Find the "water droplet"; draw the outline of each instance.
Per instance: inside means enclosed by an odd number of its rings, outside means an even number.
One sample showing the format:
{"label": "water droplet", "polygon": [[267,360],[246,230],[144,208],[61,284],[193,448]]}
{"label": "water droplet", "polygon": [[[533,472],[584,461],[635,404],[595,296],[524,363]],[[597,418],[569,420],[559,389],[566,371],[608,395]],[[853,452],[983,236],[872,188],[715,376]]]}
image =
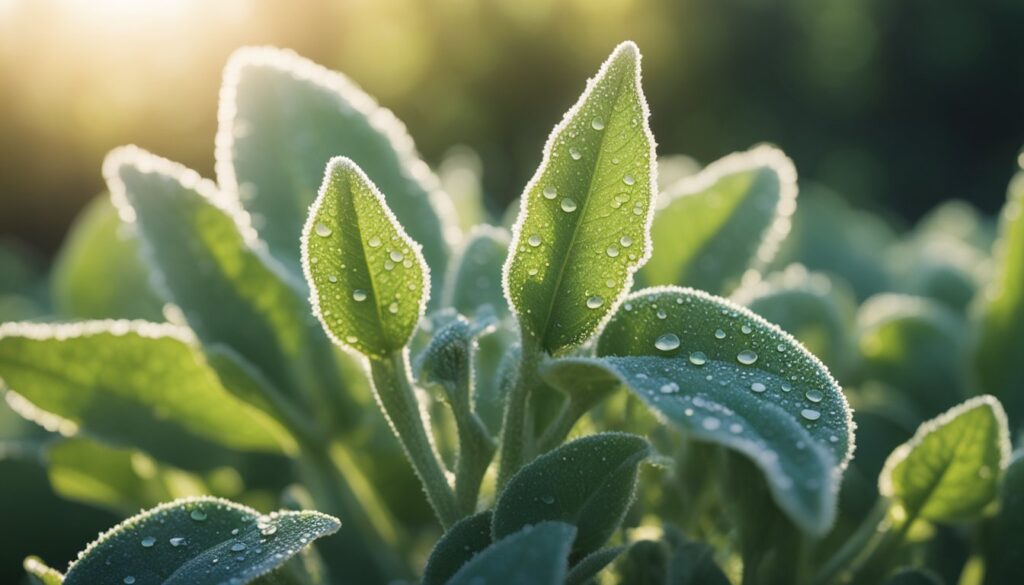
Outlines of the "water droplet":
{"label": "water droplet", "polygon": [[740,434],[743,430],[743,426],[737,423],[734,423],[730,425],[729,429],[731,433],[736,434]]}
{"label": "water droplet", "polygon": [[583,157],[580,151],[574,147],[571,147],[569,153],[570,151],[570,155],[573,160],[579,160]]}
{"label": "water droplet", "polygon": [[591,125],[593,129],[599,131],[605,129],[605,123],[600,117],[596,117],[592,119]]}
{"label": "water droplet", "polygon": [[334,283],[338,282],[336,281],[338,280],[336,275],[329,275],[328,278],[329,282]]}
{"label": "water droplet", "polygon": [[629,247],[633,244],[633,239],[630,237],[625,235],[620,238],[619,242],[621,246],[628,248]]}
{"label": "water droplet", "polygon": [[662,309],[658,309],[656,313],[656,315],[659,320],[663,320],[667,318],[667,313]]}
{"label": "water droplet", "polygon": [[315,226],[315,231],[318,236],[323,237],[329,237],[332,233],[332,229],[324,223],[318,222]]}
{"label": "water droplet", "polygon": [[788,383],[784,382],[781,385],[781,389],[785,392],[789,392],[792,390],[792,386]]}
{"label": "water droplet", "polygon": [[537,268],[532,267],[530,268],[529,268],[527,272],[529,276],[536,276],[539,272]]}
{"label": "water droplet", "polygon": [[718,418],[714,417],[707,417],[702,420],[702,425],[704,429],[711,431],[717,430],[721,426],[721,422]]}
{"label": "water droplet", "polygon": [[614,246],[610,246],[606,249],[606,253],[608,256],[613,258],[618,256],[620,252],[618,248]]}
{"label": "water droplet", "polygon": [[381,239],[377,236],[373,236],[366,242],[371,248],[375,248],[379,247],[382,243]]}
{"label": "water droplet", "polygon": [[677,349],[680,345],[680,339],[675,333],[667,333],[658,337],[655,342],[656,349],[663,351],[671,351]]}
{"label": "water droplet", "polygon": [[777,351],[780,352],[785,352],[786,348],[786,347],[784,344],[780,343],[776,346]]}
{"label": "water droplet", "polygon": [[679,388],[678,384],[674,382],[668,382],[660,387],[659,391],[663,394],[670,394],[678,392]]}
{"label": "water droplet", "polygon": [[397,314],[399,309],[399,307],[398,303],[394,302],[393,302],[389,304],[388,309],[389,313],[393,314]]}
{"label": "water droplet", "polygon": [[351,335],[346,337],[346,342],[350,344],[354,344],[358,342],[359,341],[357,336],[356,336]]}
{"label": "water droplet", "polygon": [[714,336],[718,339],[723,339],[726,337],[726,333],[721,329],[717,329],[714,334]]}
{"label": "water droplet", "polygon": [[128,576],[124,577],[123,581],[126,585],[130,585],[135,584],[136,580],[134,576]]}
{"label": "water droplet", "polygon": [[538,247],[543,242],[540,236],[536,234],[532,234],[527,240],[528,244],[532,247]]}
{"label": "water droplet", "polygon": [[357,302],[361,302],[366,300],[368,295],[364,290],[360,289],[355,289],[352,294],[353,299]]}
{"label": "water droplet", "polygon": [[404,254],[397,250],[392,250],[389,254],[390,259],[395,262],[401,262],[404,258]]}
{"label": "water droplet", "polygon": [[699,351],[694,351],[689,356],[689,360],[692,364],[700,366],[705,364],[707,361],[707,357],[704,353]]}
{"label": "water droplet", "polygon": [[820,412],[816,410],[810,409],[803,409],[800,414],[806,419],[810,421],[814,421],[820,419]]}
{"label": "water droplet", "polygon": [[766,387],[763,383],[757,382],[751,383],[751,391],[758,393],[762,393],[766,391]]}
{"label": "water droplet", "polygon": [[591,309],[596,309],[602,306],[604,302],[603,296],[594,295],[589,297],[586,301],[586,306]]}
{"label": "water droplet", "polygon": [[197,509],[193,509],[190,513],[191,519],[195,521],[205,521],[207,518],[207,514],[203,510]]}
{"label": "water droplet", "polygon": [[741,332],[748,335],[752,333],[752,328],[748,325],[743,325],[741,328]]}
{"label": "water droplet", "polygon": [[239,542],[238,543],[234,543],[230,548],[231,551],[236,552],[240,552],[246,550],[247,547],[245,543]]}
{"label": "water droplet", "polygon": [[740,352],[737,356],[737,360],[742,364],[746,365],[750,365],[756,362],[758,357],[755,351],[749,350],[745,350]]}
{"label": "water droplet", "polygon": [[820,391],[815,389],[810,389],[805,394],[806,399],[812,402],[817,403],[822,401],[823,395]]}
{"label": "water droplet", "polygon": [[186,538],[182,537],[173,537],[168,540],[172,547],[177,547],[182,546],[187,544]]}
{"label": "water droplet", "polygon": [[551,495],[545,495],[541,497],[541,501],[545,504],[550,505],[554,503],[555,502],[555,498]]}
{"label": "water droplet", "polygon": [[566,197],[561,200],[560,205],[561,209],[567,213],[571,213],[577,209],[577,203],[571,198]]}
{"label": "water droplet", "polygon": [[546,199],[553,200],[557,195],[557,191],[555,187],[549,185],[544,188],[542,193]]}
{"label": "water droplet", "polygon": [[631,175],[628,174],[623,177],[623,181],[625,185],[631,186],[635,184],[635,178]]}
{"label": "water droplet", "polygon": [[156,542],[156,538],[150,536],[142,539],[141,542],[142,547],[146,548],[150,548],[154,546]]}
{"label": "water droplet", "polygon": [[273,536],[277,531],[277,527],[273,525],[269,525],[261,529],[261,534],[264,536]]}

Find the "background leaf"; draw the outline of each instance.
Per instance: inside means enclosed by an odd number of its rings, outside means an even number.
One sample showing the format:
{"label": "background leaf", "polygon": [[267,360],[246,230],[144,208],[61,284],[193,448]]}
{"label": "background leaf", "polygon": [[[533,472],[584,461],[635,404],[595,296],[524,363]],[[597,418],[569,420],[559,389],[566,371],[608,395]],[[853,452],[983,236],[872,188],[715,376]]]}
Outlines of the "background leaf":
{"label": "background leaf", "polygon": [[492,511],[484,511],[465,518],[453,525],[441,538],[434,547],[427,561],[422,580],[422,585],[444,585],[459,569],[480,552],[492,544],[491,531]]}
{"label": "background leaf", "polygon": [[29,576],[30,583],[34,585],[61,585],[63,581],[63,575],[58,571],[46,565],[38,557],[27,557],[22,565]]}
{"label": "background leaf", "polygon": [[1024,451],[1017,451],[1006,469],[1000,489],[999,512],[986,533],[984,543],[985,573],[984,585],[997,585],[1014,582],[1024,572]]}
{"label": "background leaf", "polygon": [[457,258],[450,266],[445,285],[444,306],[453,308],[460,313],[471,317],[484,306],[490,306],[493,313],[498,316],[504,316],[509,312],[502,288],[502,267],[507,257],[511,237],[508,231],[503,228],[486,225],[478,225],[473,228],[466,237]]}
{"label": "background leaf", "polygon": [[568,555],[576,530],[573,526],[559,522],[543,522],[534,526],[526,527],[496,542],[467,563],[448,581],[448,585],[473,585],[492,582],[510,585],[562,585],[567,572]]}
{"label": "background leaf", "polygon": [[649,114],[640,84],[640,53],[631,41],[618,46],[549,137],[540,167],[525,189],[504,274],[506,296],[523,329],[552,354],[586,341],[632,284],[632,275],[650,254],[649,228],[656,177],[653,139],[648,126]]}

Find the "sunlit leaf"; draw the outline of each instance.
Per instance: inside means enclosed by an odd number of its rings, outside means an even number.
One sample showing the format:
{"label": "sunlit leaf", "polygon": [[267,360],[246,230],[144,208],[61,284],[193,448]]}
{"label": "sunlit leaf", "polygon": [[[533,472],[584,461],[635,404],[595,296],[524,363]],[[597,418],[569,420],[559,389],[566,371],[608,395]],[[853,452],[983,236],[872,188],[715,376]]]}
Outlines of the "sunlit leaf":
{"label": "sunlit leaf", "polygon": [[462,314],[472,316],[483,306],[490,306],[492,311],[497,315],[507,314],[507,305],[503,295],[501,270],[507,256],[510,239],[508,231],[503,228],[485,225],[478,225],[468,234],[456,259],[450,267],[445,286],[445,299],[444,306],[453,308]]}
{"label": "sunlit leaf", "polygon": [[432,550],[427,562],[422,580],[422,585],[444,585],[462,566],[492,543],[491,532],[492,512],[486,511],[465,518],[449,528]]}
{"label": "sunlit leaf", "polygon": [[649,228],[656,178],[653,138],[648,127],[648,111],[640,84],[640,55],[636,46],[629,42],[619,45],[549,137],[540,166],[525,190],[504,273],[506,295],[524,331],[549,353],[557,353],[586,341],[631,287],[633,274],[650,254]]}
{"label": "sunlit leaf", "polygon": [[500,583],[510,585],[562,585],[567,574],[568,556],[576,531],[573,526],[559,522],[543,522],[536,525],[526,527],[498,541],[478,554],[466,564],[448,581],[448,585],[476,585],[482,583]]}
{"label": "sunlit leaf", "polygon": [[27,557],[23,563],[23,567],[28,575],[32,585],[61,585],[63,582],[63,575],[58,571],[46,565],[37,557]]}

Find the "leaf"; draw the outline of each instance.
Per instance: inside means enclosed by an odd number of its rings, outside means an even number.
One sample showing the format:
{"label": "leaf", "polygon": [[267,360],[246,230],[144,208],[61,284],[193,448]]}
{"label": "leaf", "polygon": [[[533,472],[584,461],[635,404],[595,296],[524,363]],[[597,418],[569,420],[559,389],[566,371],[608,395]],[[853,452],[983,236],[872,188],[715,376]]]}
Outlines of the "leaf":
{"label": "leaf", "polygon": [[905,567],[901,569],[886,580],[883,585],[942,585],[942,580],[930,571],[922,569]]}
{"label": "leaf", "polygon": [[525,527],[496,542],[470,560],[448,581],[448,585],[475,585],[481,583],[501,583],[507,585],[562,585],[567,573],[568,554],[576,532],[573,526],[559,522],[543,522],[533,526]]}
{"label": "leaf", "polygon": [[730,582],[722,570],[714,561],[714,550],[708,545],[698,542],[688,542],[680,545],[674,549],[669,563],[667,584],[672,585],[730,585]]}
{"label": "leaf", "polygon": [[983,390],[994,395],[1002,401],[1009,415],[1011,423],[1015,429],[1024,426],[1024,380],[1024,328],[1020,327],[1024,319],[1024,218],[1024,171],[1020,171],[1011,182],[1007,201],[1000,215],[999,236],[993,251],[995,270],[987,289],[979,297],[978,340],[974,355],[974,370]]}
{"label": "leaf", "polygon": [[546,350],[554,355],[586,341],[610,314],[622,296],[630,289],[634,273],[650,255],[649,229],[656,178],[654,142],[648,126],[648,111],[640,83],[640,52],[631,41],[619,45],[549,137],[540,166],[522,194],[518,220],[513,229],[511,252],[503,268],[505,294],[524,331]]}
{"label": "leaf", "polygon": [[801,529],[815,535],[824,534],[834,521],[837,477],[850,460],[853,448],[853,429],[850,410],[840,388],[825,366],[789,335],[753,313],[722,298],[691,289],[662,287],[639,291],[628,297],[597,340],[597,353],[605,359],[588,361],[619,379],[653,410],[700,440],[709,441],[738,451],[750,458],[764,474],[776,503]]}
{"label": "leaf", "polygon": [[617,566],[622,582],[632,585],[666,585],[670,558],[669,546],[664,541],[640,540],[630,544],[629,548]]}
{"label": "leaf", "polygon": [[1001,470],[1006,467],[1010,454],[1009,436],[1005,414],[998,400],[986,395],[973,398],[922,424],[912,439],[897,448],[888,458],[879,477],[879,492],[899,505],[908,521],[919,517],[930,521],[957,521],[977,518],[996,496]]}
{"label": "leaf", "polygon": [[[296,277],[300,274],[298,242],[308,209],[317,195],[327,162],[333,157],[341,154],[355,161],[386,195],[388,206],[423,249],[424,258],[435,274],[444,274],[448,255],[448,240],[458,235],[454,209],[430,169],[421,161],[403,124],[342,74],[328,70],[289,51],[265,47],[242,48],[231,57],[225,71],[220,104],[216,154],[218,182],[225,191],[238,198],[253,217],[272,254],[291,268]],[[440,299],[440,281],[433,294]]]}
{"label": "leaf", "polygon": [[715,293],[726,292],[735,286],[748,269],[762,267],[772,259],[780,242],[789,231],[790,217],[795,209],[797,192],[796,172],[792,162],[778,148],[760,146],[745,152],[733,154],[713,163],[694,176],[685,178],[668,188],[660,197],[651,230],[654,253],[639,274],[641,281],[649,285],[681,284]]}
{"label": "leaf", "polygon": [[650,445],[641,437],[620,433],[601,433],[575,440],[539,457],[515,474],[501,493],[495,505],[492,530],[495,538],[500,539],[516,532],[526,526],[549,520],[566,522],[578,527],[578,535],[572,549],[575,556],[582,556],[597,550],[619,526],[634,496],[639,464],[650,454]]}
{"label": "leaf", "polygon": [[585,585],[619,557],[626,548],[626,546],[618,546],[599,549],[588,555],[573,566],[569,572],[565,581],[565,585]]}
{"label": "leaf", "polygon": [[69,568],[64,581],[65,585],[91,585],[97,583],[160,583],[164,585],[197,585],[227,583],[249,583],[279,567],[314,540],[335,533],[341,525],[336,518],[317,512],[280,512],[264,515],[250,508],[217,498],[204,497],[178,500],[144,512],[125,521],[103,534],[86,548]]}
{"label": "leaf", "polygon": [[381,193],[352,160],[340,157],[331,159],[318,197],[311,208],[302,237],[304,271],[311,290],[311,303],[324,328],[337,345],[374,358],[384,358],[407,345],[424,313],[429,295],[430,274],[417,243],[410,238],[387,206]]}
{"label": "leaf", "polygon": [[444,306],[453,308],[460,313],[469,316],[474,315],[483,307],[488,305],[497,316],[503,316],[509,312],[503,295],[501,268],[506,261],[510,239],[508,231],[503,228],[486,225],[477,225],[467,235],[457,258],[450,266],[445,285]]}
{"label": "leaf", "polygon": [[463,519],[452,526],[442,537],[431,552],[427,562],[421,585],[444,585],[465,564],[492,544],[491,531],[492,511],[484,511]]}
{"label": "leaf", "polygon": [[37,557],[32,556],[25,559],[23,563],[23,568],[30,577],[30,582],[34,585],[61,585],[63,582],[63,575],[58,571],[46,565]]}
{"label": "leaf", "polygon": [[1005,471],[1000,490],[998,515],[994,520],[984,542],[985,572],[985,585],[997,585],[1015,582],[1024,571],[1024,451],[1017,450]]}
{"label": "leaf", "polygon": [[74,222],[55,261],[50,283],[50,290],[56,310],[63,316],[78,319],[117,318],[135,318],[161,322],[163,303],[151,288],[149,271],[143,266],[139,257],[139,241],[128,226],[122,223],[108,196],[101,196],[92,201]]}
{"label": "leaf", "polygon": [[295,447],[286,432],[271,419],[230,394],[204,360],[188,330],[177,326],[123,321],[98,321],[69,325],[11,323],[0,326],[0,376],[9,391],[8,400],[24,416],[54,430],[70,434],[79,428],[110,443],[135,446],[161,457],[202,461],[214,443],[235,449],[274,452]]}

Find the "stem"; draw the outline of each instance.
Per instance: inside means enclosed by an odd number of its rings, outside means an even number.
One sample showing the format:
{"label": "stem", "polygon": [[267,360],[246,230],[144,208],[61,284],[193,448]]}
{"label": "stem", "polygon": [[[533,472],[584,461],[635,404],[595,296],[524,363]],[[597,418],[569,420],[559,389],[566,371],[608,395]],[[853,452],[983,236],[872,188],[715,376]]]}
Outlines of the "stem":
{"label": "stem", "polygon": [[866,516],[857,529],[846,541],[825,563],[813,580],[813,585],[825,585],[829,583],[859,556],[872,549],[878,544],[879,529],[888,512],[889,502],[886,497],[879,496],[870,513]]}
{"label": "stem", "polygon": [[522,336],[520,366],[516,381],[508,396],[502,429],[501,450],[497,483],[499,492],[515,472],[522,466],[525,452],[527,435],[526,428],[530,391],[538,381],[537,365],[540,358],[540,351],[534,339],[524,332]]}
{"label": "stem", "polygon": [[483,478],[495,452],[495,444],[483,424],[475,415],[469,412],[469,416],[456,416],[459,438],[459,453],[456,465],[455,494],[461,516],[467,516],[475,512],[478,495]]}
{"label": "stem", "polygon": [[881,537],[874,541],[875,545],[868,552],[857,559],[850,571],[851,577],[849,582],[861,584],[872,584],[880,582],[891,567],[893,560],[903,542],[908,531],[916,520],[919,510],[916,510],[898,524],[893,523],[882,533]]}
{"label": "stem", "polygon": [[426,415],[417,398],[410,377],[407,351],[403,349],[393,353],[388,360],[370,360],[370,369],[377,400],[411,463],[425,490],[428,499],[442,525],[446,530],[461,517],[455,498],[438,454],[427,430]]}
{"label": "stem", "polygon": [[556,417],[548,426],[539,438],[537,450],[538,454],[543,454],[553,449],[562,443],[582,416],[590,409],[591,404],[582,404],[570,395]]}

